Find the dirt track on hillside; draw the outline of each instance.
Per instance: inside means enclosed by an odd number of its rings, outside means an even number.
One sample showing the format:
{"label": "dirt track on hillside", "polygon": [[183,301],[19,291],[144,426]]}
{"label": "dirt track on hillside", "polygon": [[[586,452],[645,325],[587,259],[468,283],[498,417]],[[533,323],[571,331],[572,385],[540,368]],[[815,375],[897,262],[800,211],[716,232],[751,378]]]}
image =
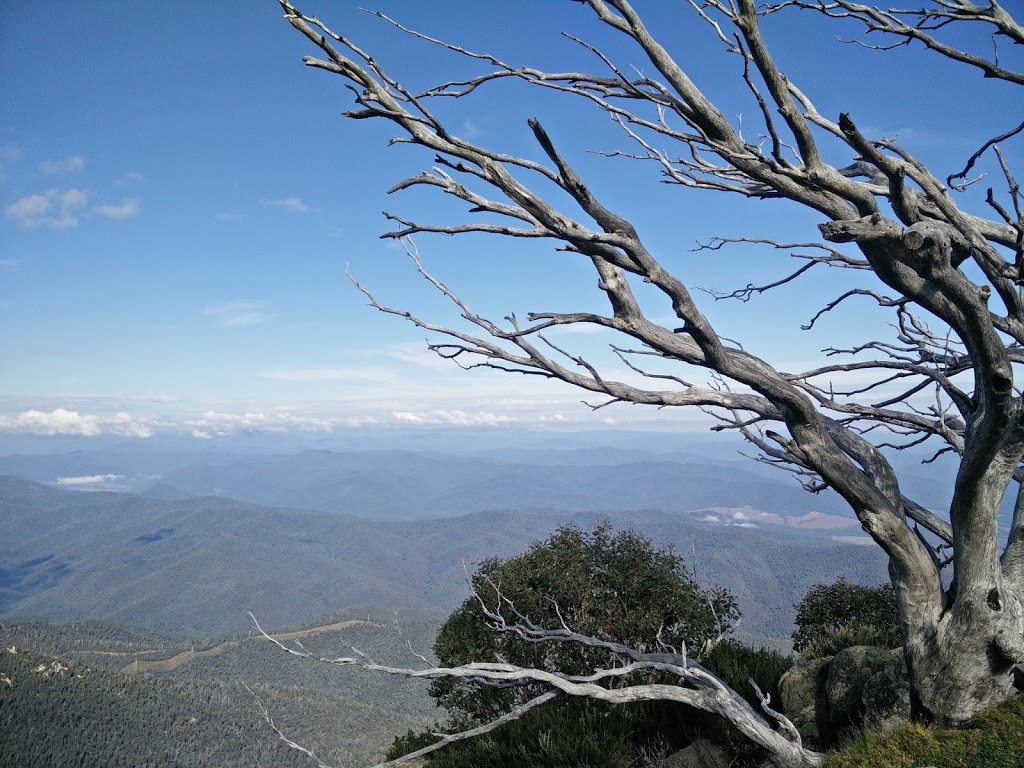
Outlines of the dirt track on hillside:
{"label": "dirt track on hillside", "polygon": [[[228,641],[208,649],[199,651],[189,650],[165,659],[147,660],[136,660],[122,668],[121,672],[127,674],[151,671],[171,671],[198,658],[217,656],[246,642],[265,640],[262,635],[254,635],[245,639]],[[272,635],[271,637],[282,642],[339,630],[358,625],[363,625],[371,623],[363,620],[349,620],[325,626]],[[103,652],[97,651],[94,653],[105,653],[113,655],[113,652]],[[140,650],[136,655],[150,652]]]}

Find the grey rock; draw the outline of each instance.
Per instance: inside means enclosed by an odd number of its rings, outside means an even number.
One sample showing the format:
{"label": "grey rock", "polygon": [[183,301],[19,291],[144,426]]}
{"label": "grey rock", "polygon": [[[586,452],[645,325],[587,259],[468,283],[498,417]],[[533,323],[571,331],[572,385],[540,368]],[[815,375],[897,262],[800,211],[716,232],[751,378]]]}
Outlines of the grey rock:
{"label": "grey rock", "polygon": [[862,700],[865,710],[864,725],[872,730],[889,731],[907,724],[910,720],[911,709],[909,680],[906,664],[901,649],[891,652],[889,662],[865,682],[862,694]]}
{"label": "grey rock", "polygon": [[873,646],[855,646],[841,651],[833,657],[829,666],[824,690],[828,700],[829,721],[835,726],[841,727],[861,722],[865,711],[863,696],[866,683],[873,677],[892,663],[892,656],[888,650]]}
{"label": "grey rock", "polygon": [[798,660],[782,677],[779,684],[779,691],[781,711],[793,722],[806,746],[813,748],[823,748],[829,741],[826,732],[829,727],[829,709],[825,689],[832,657],[825,657],[816,659]]}

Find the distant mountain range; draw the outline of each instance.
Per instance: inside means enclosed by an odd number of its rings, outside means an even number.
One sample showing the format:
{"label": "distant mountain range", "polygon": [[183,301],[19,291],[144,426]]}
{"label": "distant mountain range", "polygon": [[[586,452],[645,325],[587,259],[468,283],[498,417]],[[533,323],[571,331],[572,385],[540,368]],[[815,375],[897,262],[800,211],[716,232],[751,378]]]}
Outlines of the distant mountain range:
{"label": "distant mountain range", "polygon": [[602,520],[649,535],[658,545],[675,544],[702,581],[719,583],[734,591],[745,616],[743,629],[755,637],[777,641],[787,639],[792,627],[792,605],[814,584],[844,577],[864,584],[885,580],[884,558],[876,548],[846,543],[856,530],[753,523],[777,514],[783,522],[821,522],[822,515],[787,516],[750,507],[660,510],[598,511],[500,509],[453,517],[400,521],[369,520],[342,513],[329,514],[273,508],[212,496],[172,500],[109,492],[80,493],[8,476],[0,480],[0,617],[35,617],[64,622],[96,617],[176,633],[245,632],[249,610],[272,626],[294,625],[313,615],[364,605],[445,615],[468,595],[464,569],[486,556],[511,556],[567,523],[589,528]]}
{"label": "distant mountain range", "polygon": [[809,495],[787,476],[762,477],[751,471],[752,463],[743,461],[717,462],[650,460],[608,464],[526,463],[398,451],[364,452],[307,451],[293,456],[253,458],[223,464],[211,462],[193,464],[169,473],[149,493],[163,498],[216,495],[262,504],[346,514],[377,519],[401,520],[460,515],[490,509],[546,508],[575,511],[616,511],[646,508],[689,512],[712,507],[749,507],[786,516],[818,512],[852,517],[836,494]]}
{"label": "distant mountain range", "polygon": [[[394,735],[436,719],[422,685],[303,664],[262,641],[249,640],[252,612],[266,628],[315,627],[345,618],[347,629],[302,635],[303,646],[326,655],[347,655],[351,644],[381,660],[406,665],[412,650],[428,652],[441,621],[469,595],[466,576],[482,558],[513,556],[567,524],[588,529],[604,521],[677,548],[699,582],[723,585],[734,594],[744,617],[736,636],[748,644],[786,649],[793,628],[794,606],[812,585],[844,579],[875,585],[887,580],[886,561],[836,494],[806,494],[793,479],[705,441],[665,434],[625,436],[618,447],[591,446],[586,435],[500,442],[491,434],[405,436],[415,450],[394,450],[382,436],[347,435],[351,445],[288,453],[272,441],[211,451],[197,444],[109,441],[63,452],[0,456],[0,708],[18,737],[0,745],[0,764],[52,765],[73,752],[89,764],[184,764],[293,766],[306,760],[283,748],[255,714],[251,687],[290,734],[343,762],[376,762]],[[901,455],[901,486],[922,503],[940,510],[947,502],[950,472],[926,474]],[[56,730],[33,736],[35,722],[50,722]]]}

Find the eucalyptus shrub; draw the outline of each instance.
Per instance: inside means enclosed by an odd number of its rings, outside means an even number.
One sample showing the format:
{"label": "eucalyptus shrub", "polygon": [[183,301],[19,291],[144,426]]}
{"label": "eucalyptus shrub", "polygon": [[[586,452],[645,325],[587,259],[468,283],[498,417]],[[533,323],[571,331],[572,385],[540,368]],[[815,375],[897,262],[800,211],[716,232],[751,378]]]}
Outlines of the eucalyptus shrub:
{"label": "eucalyptus shrub", "polygon": [[[566,526],[517,557],[482,561],[470,581],[476,594],[454,611],[441,629],[433,649],[442,667],[500,659],[516,665],[575,674],[622,663],[623,659],[603,649],[558,642],[532,643],[492,629],[479,601],[494,609],[506,597],[519,613],[538,625],[553,628],[564,625],[580,633],[621,643],[641,651],[685,647],[692,658],[702,658],[736,623],[740,615],[733,596],[724,589],[700,586],[673,547],[656,548],[650,540],[630,530],[616,532],[607,523],[588,531]],[[674,702],[653,702],[615,707],[566,695],[485,736],[456,744],[433,754],[432,765],[628,766],[645,755],[686,745],[691,734],[686,725],[693,712]],[[430,694],[450,714],[444,730],[457,731],[492,720],[544,691],[536,684],[498,689],[467,681],[443,679],[431,684]],[[397,756],[430,742],[430,734],[410,734],[397,740],[390,754]],[[649,674],[642,681],[675,682]],[[506,603],[503,611],[510,622],[515,620]],[[607,681],[615,686],[641,679]]]}
{"label": "eucalyptus shrub", "polygon": [[794,650],[810,658],[832,655],[842,649],[856,645],[875,645],[892,648],[900,647],[902,643],[899,618],[892,585],[873,587],[858,585],[840,579],[831,585],[821,584],[812,587],[801,601],[795,605],[797,629],[793,632]]}

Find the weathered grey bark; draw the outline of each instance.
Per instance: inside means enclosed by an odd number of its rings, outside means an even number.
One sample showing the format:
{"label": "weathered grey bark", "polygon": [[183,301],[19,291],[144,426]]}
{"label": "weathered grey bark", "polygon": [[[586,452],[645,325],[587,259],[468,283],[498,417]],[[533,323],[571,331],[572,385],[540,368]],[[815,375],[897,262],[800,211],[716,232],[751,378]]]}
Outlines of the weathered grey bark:
{"label": "weathered grey bark", "polygon": [[[982,7],[956,0],[917,10],[887,11],[846,0],[789,0],[757,11],[753,0],[691,2],[694,20],[743,61],[743,81],[767,138],[763,146],[750,144],[687,74],[627,0],[582,0],[596,18],[622,35],[646,61],[635,78],[590,45],[608,74],[537,71],[406,30],[412,37],[488,64],[490,72],[414,94],[347,38],[281,0],[287,20],[327,56],[306,64],[339,75],[351,85],[358,108],[345,116],[389,121],[400,133],[395,142],[419,145],[434,153],[434,169],[398,183],[392,191],[421,185],[435,187],[490,215],[489,223],[425,224],[387,213],[399,228],[387,235],[486,233],[519,238],[546,238],[593,264],[609,313],[539,311],[501,325],[483,317],[423,268],[411,243],[405,245],[421,274],[458,307],[470,330],[446,326],[381,303],[362,286],[372,305],[444,338],[429,348],[461,362],[562,380],[615,402],[704,408],[759,447],[764,460],[790,468],[812,491],[830,487],[842,496],[888,559],[905,633],[905,650],[918,714],[957,726],[1008,695],[1014,666],[1024,663],[1024,503],[1019,503],[1003,552],[996,520],[998,504],[1011,485],[1021,486],[1024,424],[1014,368],[1024,361],[1024,199],[998,143],[1020,136],[1024,128],[1000,129],[945,183],[892,140],[866,138],[848,114],[830,121],[778,67],[761,33],[760,16],[793,7],[858,21],[901,44],[912,40],[1003,83],[1024,84],[1023,76],[983,53],[958,48],[949,30],[982,24],[1013,44],[1024,42],[1024,27],[995,0]],[[689,289],[654,256],[633,224],[601,202],[537,119],[527,121],[547,163],[501,153],[460,137],[428,108],[433,99],[465,97],[506,78],[554,91],[613,117],[638,149],[628,156],[655,164],[671,184],[756,198],[781,198],[823,215],[822,243],[788,246],[804,264],[786,279],[724,295],[745,300],[821,265],[873,273],[893,294],[867,287],[850,290],[826,306],[815,319],[854,295],[896,310],[896,337],[828,353],[861,357],[796,373],[784,372],[720,336]],[[903,448],[928,440],[961,457],[952,505],[937,515],[906,496],[882,448]],[[612,347],[624,363],[654,383],[648,388],[609,379],[587,361],[546,341],[543,330],[580,323],[617,331],[632,345]],[[987,190],[991,220],[961,210],[952,191],[969,191],[968,173],[985,153],[995,154],[1006,190]],[[676,327],[662,327],[646,317],[632,287],[636,278],[657,289],[674,310]],[[653,357],[707,370],[712,381],[703,387],[644,366]],[[823,160],[822,139],[847,152],[851,164],[840,168]],[[830,380],[851,372],[875,376],[869,385],[844,390]],[[554,185],[574,204],[560,208],[537,190]],[[903,388],[895,398],[877,394],[891,384]],[[870,431],[890,436],[873,444],[864,436]],[[940,574],[947,565],[953,570],[949,589]],[[952,557],[936,555],[935,538]]]}

